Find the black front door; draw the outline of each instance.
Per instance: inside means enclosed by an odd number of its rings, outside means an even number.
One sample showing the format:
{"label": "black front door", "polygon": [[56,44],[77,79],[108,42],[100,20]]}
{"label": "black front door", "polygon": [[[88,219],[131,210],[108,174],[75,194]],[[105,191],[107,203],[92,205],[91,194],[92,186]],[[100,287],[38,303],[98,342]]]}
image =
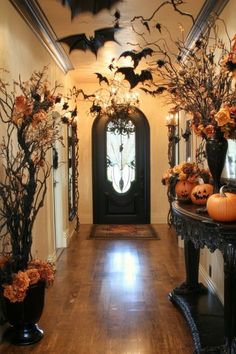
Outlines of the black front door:
{"label": "black front door", "polygon": [[105,115],[97,117],[93,125],[93,134],[92,138],[93,146],[93,220],[95,224],[139,224],[150,223],[150,158],[149,125],[147,120],[143,113],[138,109],[134,108],[128,117],[128,131],[119,130],[119,122],[117,128],[109,117]]}

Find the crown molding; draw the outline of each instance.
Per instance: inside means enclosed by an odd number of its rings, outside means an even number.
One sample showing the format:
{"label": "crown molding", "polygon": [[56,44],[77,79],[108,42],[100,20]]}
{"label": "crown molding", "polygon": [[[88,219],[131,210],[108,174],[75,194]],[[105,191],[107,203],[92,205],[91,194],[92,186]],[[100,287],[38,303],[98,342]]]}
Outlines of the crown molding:
{"label": "crown molding", "polygon": [[46,17],[38,3],[37,0],[10,0],[11,3],[29,26],[33,31],[50,54],[53,59],[65,74],[70,70],[73,70],[74,68],[68,56],[61,46],[56,40],[57,37]]}

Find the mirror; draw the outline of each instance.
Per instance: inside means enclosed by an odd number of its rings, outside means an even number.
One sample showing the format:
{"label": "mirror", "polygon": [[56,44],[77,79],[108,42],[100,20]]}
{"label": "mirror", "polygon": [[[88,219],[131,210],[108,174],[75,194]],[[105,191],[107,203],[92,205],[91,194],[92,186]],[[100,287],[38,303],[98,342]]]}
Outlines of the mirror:
{"label": "mirror", "polygon": [[77,130],[77,126],[76,122],[72,122],[71,124],[68,124],[68,160],[68,200],[69,216],[69,220],[72,221],[76,215],[77,214],[78,202],[78,145]]}

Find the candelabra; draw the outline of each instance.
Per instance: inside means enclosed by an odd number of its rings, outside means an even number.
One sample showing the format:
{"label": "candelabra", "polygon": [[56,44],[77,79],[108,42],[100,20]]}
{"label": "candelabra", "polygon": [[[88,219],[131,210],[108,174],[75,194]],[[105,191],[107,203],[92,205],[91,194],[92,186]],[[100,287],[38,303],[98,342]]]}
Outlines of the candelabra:
{"label": "candelabra", "polygon": [[[178,117],[177,117],[175,112],[169,112],[169,113],[166,119],[166,124],[168,131],[167,130],[168,140],[168,161],[170,168],[174,167],[176,163],[176,146],[180,139],[177,133],[178,133]],[[169,226],[169,228],[172,224],[173,219],[172,218],[172,203],[175,198],[175,186],[171,184],[167,186],[167,194],[169,205],[169,209],[167,217],[167,222]]]}

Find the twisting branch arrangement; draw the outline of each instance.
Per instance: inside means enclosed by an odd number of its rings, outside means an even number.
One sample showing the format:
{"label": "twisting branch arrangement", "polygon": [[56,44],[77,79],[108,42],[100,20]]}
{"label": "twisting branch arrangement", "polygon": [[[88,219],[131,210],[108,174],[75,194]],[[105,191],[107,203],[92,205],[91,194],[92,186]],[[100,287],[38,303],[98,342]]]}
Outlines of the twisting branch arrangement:
{"label": "twisting branch arrangement", "polygon": [[[181,35],[181,39],[174,40],[169,30],[159,24],[158,38],[152,41],[148,40],[149,36],[136,32],[140,37],[139,47],[149,47],[152,51],[152,60],[147,63],[147,67],[151,72],[153,79],[151,88],[143,88],[143,91],[154,96],[161,94],[166,98],[166,102],[172,105],[173,109],[178,110],[184,110],[192,114],[192,128],[195,133],[203,138],[209,138],[221,132],[227,138],[234,137],[236,128],[236,96],[234,74],[236,67],[236,37],[230,38],[224,21],[216,16],[212,16],[203,32],[199,36],[190,48],[185,45],[185,38]],[[227,39],[222,41],[222,36]],[[181,27],[181,33],[185,32]],[[223,34],[219,35],[221,29]],[[167,36],[169,39],[167,43]]]}
{"label": "twisting branch arrangement", "polygon": [[[21,77],[13,83],[12,87],[0,77],[0,117],[1,131],[6,130],[0,145],[0,162],[1,166],[0,187],[0,273],[0,285],[5,285],[6,292],[3,294],[13,301],[22,301],[25,293],[22,289],[14,288],[14,281],[19,273],[25,271],[32,259],[31,248],[33,239],[32,232],[35,221],[39,211],[43,207],[47,189],[47,180],[50,175],[52,165],[48,158],[48,151],[53,148],[56,141],[62,142],[60,125],[63,116],[69,110],[68,99],[62,104],[62,95],[56,93],[60,86],[56,82],[51,90],[47,79],[47,66],[42,71],[34,72],[28,81],[22,81]],[[26,279],[24,291],[26,291],[30,279]],[[69,114],[74,115],[77,110],[72,110]],[[1,70],[2,76],[8,75]],[[6,284],[11,284],[7,289]]]}

